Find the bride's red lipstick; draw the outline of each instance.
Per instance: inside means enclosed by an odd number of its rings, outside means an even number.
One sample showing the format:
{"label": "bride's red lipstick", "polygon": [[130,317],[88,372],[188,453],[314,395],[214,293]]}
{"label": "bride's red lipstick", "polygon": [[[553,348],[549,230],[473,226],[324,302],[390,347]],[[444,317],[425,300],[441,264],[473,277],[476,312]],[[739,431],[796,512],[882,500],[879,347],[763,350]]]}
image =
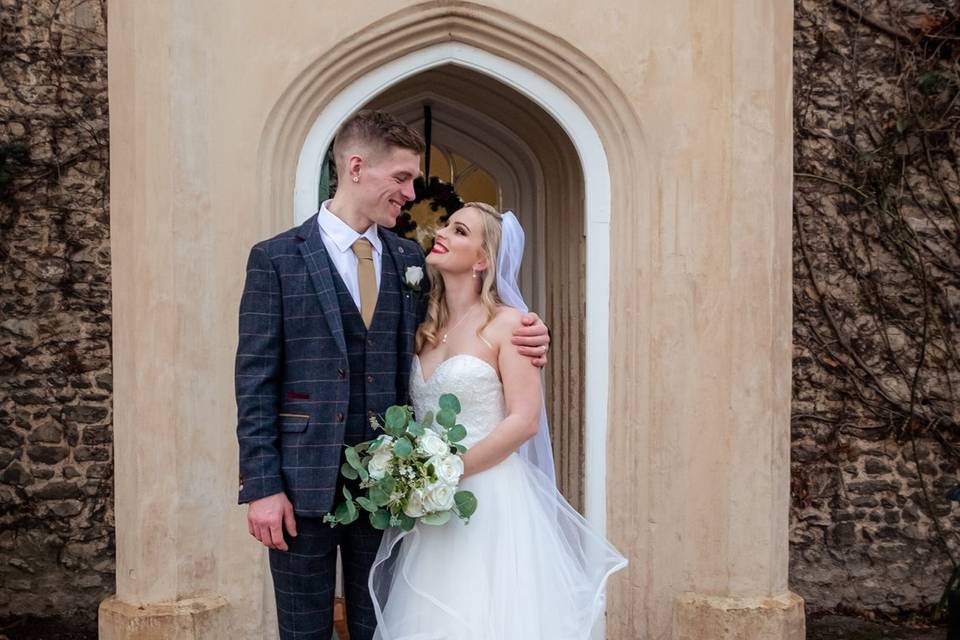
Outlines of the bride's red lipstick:
{"label": "bride's red lipstick", "polygon": [[435,241],[435,246],[431,249],[431,253],[436,253],[443,254],[449,251],[446,246],[439,241]]}

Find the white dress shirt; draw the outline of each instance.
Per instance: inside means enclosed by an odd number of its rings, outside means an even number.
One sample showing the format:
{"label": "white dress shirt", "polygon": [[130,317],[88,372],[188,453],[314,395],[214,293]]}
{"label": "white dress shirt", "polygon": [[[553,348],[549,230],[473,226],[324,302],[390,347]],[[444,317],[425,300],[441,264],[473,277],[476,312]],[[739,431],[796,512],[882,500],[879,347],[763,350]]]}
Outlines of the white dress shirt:
{"label": "white dress shirt", "polygon": [[356,305],[357,309],[361,308],[360,292],[358,274],[358,259],[352,249],[353,243],[360,237],[368,238],[373,248],[373,258],[377,287],[380,287],[382,252],[382,242],[378,234],[378,228],[376,224],[371,225],[363,234],[358,233],[342,220],[327,209],[328,199],[321,206],[318,218],[318,223],[324,245],[330,258],[341,277]]}

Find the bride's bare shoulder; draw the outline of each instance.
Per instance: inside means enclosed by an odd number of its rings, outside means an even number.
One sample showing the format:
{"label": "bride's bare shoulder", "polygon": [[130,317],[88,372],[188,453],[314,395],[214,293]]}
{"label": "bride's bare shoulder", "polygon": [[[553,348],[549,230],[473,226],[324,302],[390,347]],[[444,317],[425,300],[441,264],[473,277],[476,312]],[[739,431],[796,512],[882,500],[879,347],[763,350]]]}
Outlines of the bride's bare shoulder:
{"label": "bride's bare shoulder", "polygon": [[511,331],[519,325],[524,314],[516,308],[504,305],[497,305],[492,322],[504,327]]}
{"label": "bride's bare shoulder", "polygon": [[502,344],[508,341],[516,328],[520,326],[523,314],[517,309],[503,305],[499,305],[495,310],[494,315],[485,331],[493,340]]}

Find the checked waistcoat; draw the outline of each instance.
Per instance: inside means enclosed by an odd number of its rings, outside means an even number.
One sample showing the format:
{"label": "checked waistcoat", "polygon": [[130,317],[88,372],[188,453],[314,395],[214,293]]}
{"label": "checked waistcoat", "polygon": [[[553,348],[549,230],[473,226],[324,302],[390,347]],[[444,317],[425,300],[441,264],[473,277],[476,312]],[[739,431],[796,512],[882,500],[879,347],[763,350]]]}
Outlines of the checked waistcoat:
{"label": "checked waistcoat", "polygon": [[338,272],[331,262],[330,266],[340,310],[347,349],[350,380],[350,395],[343,444],[352,445],[379,435],[370,426],[369,418],[374,415],[382,416],[388,407],[398,402],[398,341],[402,309],[400,281],[392,259],[387,255],[385,246],[381,267],[381,281],[374,315],[369,329],[365,326],[361,314]]}

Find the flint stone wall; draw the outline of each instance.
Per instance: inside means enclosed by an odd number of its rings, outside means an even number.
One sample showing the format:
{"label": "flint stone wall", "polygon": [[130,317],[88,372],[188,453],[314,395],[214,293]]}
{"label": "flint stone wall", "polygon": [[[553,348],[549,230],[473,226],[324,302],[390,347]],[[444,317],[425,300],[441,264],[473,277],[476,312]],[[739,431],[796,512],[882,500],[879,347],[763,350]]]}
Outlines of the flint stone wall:
{"label": "flint stone wall", "polygon": [[795,5],[794,74],[795,84],[794,337],[792,435],[791,587],[805,598],[808,610],[842,609],[890,614],[930,610],[940,597],[953,567],[951,556],[960,560],[960,509],[945,496],[957,484],[960,371],[958,321],[960,305],[960,181],[957,174],[960,77],[956,76],[960,11],[957,4],[919,0],[798,0]]}
{"label": "flint stone wall", "polygon": [[110,266],[107,155],[108,132],[105,1],[1,0],[0,5],[0,183],[0,597],[0,616],[18,615],[95,617],[98,602],[113,591],[114,559],[112,487]]}

